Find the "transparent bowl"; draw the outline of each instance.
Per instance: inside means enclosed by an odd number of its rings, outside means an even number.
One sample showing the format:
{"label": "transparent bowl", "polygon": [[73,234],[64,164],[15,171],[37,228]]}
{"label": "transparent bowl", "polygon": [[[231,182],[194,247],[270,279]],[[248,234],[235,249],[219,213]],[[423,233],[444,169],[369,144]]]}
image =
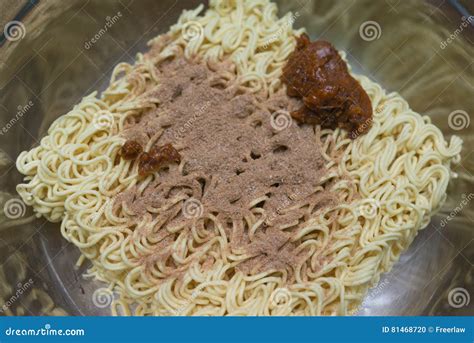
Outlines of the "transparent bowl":
{"label": "transparent bowl", "polygon": [[[297,13],[295,27],[305,27],[312,37],[329,40],[346,53],[354,71],[368,76],[390,91],[396,91],[406,98],[415,111],[428,115],[447,137],[456,134],[464,139],[462,158],[448,189],[448,199],[442,210],[434,216],[429,226],[420,232],[413,243],[390,272],[383,275],[378,286],[370,291],[357,315],[473,315],[474,279],[474,210],[474,123],[469,123],[474,110],[474,22],[472,1],[341,0],[295,1],[279,1],[281,15],[290,10]],[[28,1],[12,3],[0,0],[0,23],[4,26],[16,19],[23,24],[6,39],[0,40],[0,206],[15,198],[15,185],[21,181],[21,176],[16,170],[14,162],[19,153],[38,143],[54,119],[65,113],[85,95],[96,89],[104,89],[114,65],[122,61],[133,61],[135,54],[146,49],[146,41],[166,31],[177,19],[182,10],[196,7],[200,1],[143,0],[139,1],[68,1],[50,0],[37,3]],[[101,286],[100,282],[82,277],[87,266],[78,269],[74,267],[80,251],[60,237],[59,224],[31,218],[32,210],[20,206],[15,214],[7,217],[0,210],[0,313],[4,315],[101,315],[110,313],[109,309],[96,306],[92,301],[92,291]],[[464,299],[453,297],[461,288]],[[449,115],[461,118],[454,125]],[[102,30],[108,22],[113,24]]]}

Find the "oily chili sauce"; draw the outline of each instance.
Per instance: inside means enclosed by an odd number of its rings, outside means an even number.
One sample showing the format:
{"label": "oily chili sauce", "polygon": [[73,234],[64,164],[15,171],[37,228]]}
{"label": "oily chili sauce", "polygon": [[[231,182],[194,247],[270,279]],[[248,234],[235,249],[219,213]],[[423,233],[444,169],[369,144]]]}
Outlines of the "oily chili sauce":
{"label": "oily chili sauce", "polygon": [[371,127],[373,111],[370,99],[362,87],[350,74],[346,64],[337,51],[329,42],[320,40],[312,42],[306,34],[302,34],[297,40],[297,47],[290,55],[287,63],[283,69],[282,80],[287,86],[287,95],[294,97],[302,98],[304,105],[291,113],[292,117],[299,122],[314,125],[320,125],[324,128],[334,129],[338,127],[347,130],[352,138],[367,132]]}

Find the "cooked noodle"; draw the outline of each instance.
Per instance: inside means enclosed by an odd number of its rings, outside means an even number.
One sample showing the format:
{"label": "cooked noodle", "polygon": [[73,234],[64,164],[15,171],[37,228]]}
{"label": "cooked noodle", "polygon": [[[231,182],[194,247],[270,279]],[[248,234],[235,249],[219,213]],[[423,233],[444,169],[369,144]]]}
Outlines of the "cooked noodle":
{"label": "cooked noodle", "polygon": [[[306,264],[322,263],[319,268],[300,268],[293,282],[276,270],[246,276],[234,268],[247,257],[230,251],[224,235],[219,233],[223,226],[216,217],[207,214],[202,219],[215,235],[206,252],[217,260],[210,270],[203,270],[199,259],[179,277],[164,278],[167,266],[158,264],[149,273],[136,257],[149,254],[156,242],[153,235],[147,236],[140,227],[130,227],[126,209],[114,211],[114,200],[117,195],[136,186],[143,191],[153,178],[140,180],[132,162],[116,158],[125,140],[120,134],[128,121],[157,105],[153,98],[143,95],[157,83],[156,66],[168,57],[181,55],[217,62],[230,58],[235,66],[237,82],[250,91],[270,96],[285,87],[279,80],[282,66],[296,45],[295,36],[303,31],[291,29],[291,13],[278,20],[276,5],[266,0],[242,1],[211,1],[209,10],[201,16],[202,7],[184,13],[167,34],[151,40],[151,53],[138,55],[135,65],[120,63],[114,70],[110,85],[100,98],[94,93],[86,97],[69,112],[55,121],[39,146],[19,155],[16,168],[25,176],[25,183],[18,185],[17,190],[27,204],[33,206],[36,213],[54,222],[61,222],[61,234],[80,249],[84,257],[92,262],[89,275],[105,282],[119,295],[112,305],[112,314],[165,315],[343,315],[356,312],[369,288],[377,283],[382,272],[387,272],[443,203],[450,174],[450,163],[459,159],[461,140],[453,135],[448,145],[439,129],[430,123],[430,119],[413,112],[397,93],[387,94],[379,85],[362,76],[356,76],[372,101],[374,116],[371,131],[353,141],[340,129],[320,131],[328,167],[333,172],[326,177],[338,179],[331,187],[344,200],[341,204],[309,218],[301,226],[302,245],[313,250]],[[194,247],[202,244],[202,237],[196,234],[173,240],[175,261],[191,260]],[[266,213],[255,206],[263,199],[255,199],[249,206],[254,214],[246,219],[248,228],[257,229]],[[144,216],[140,225],[148,229],[159,225],[159,216]],[[175,205],[181,205],[186,199],[177,199]]]}

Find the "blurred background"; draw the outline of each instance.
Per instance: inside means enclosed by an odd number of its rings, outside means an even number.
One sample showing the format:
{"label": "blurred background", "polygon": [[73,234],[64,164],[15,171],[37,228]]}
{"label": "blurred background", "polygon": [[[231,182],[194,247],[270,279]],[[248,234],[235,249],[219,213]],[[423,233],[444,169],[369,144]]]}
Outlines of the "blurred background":
{"label": "blurred background", "polygon": [[[54,119],[65,113],[84,96],[95,90],[102,90],[108,82],[113,66],[121,61],[132,62],[137,52],[145,50],[149,39],[168,30],[183,10],[197,7],[203,1],[151,0],[86,0],[76,1],[44,0],[14,1],[0,0],[0,158],[0,315],[109,315],[108,306],[93,300],[94,291],[103,286],[99,282],[82,277],[87,265],[80,269],[74,267],[79,254],[77,249],[62,239],[58,226],[33,217],[32,212],[16,195],[15,185],[21,182],[21,175],[16,171],[15,160],[19,153],[36,145]],[[465,139],[460,163],[454,167],[455,174],[448,190],[448,199],[441,212],[436,215],[428,227],[420,232],[412,245],[390,272],[383,276],[378,286],[372,289],[356,315],[474,315],[474,216],[474,123],[470,123],[474,113],[474,1],[434,0],[294,0],[278,2],[281,16],[290,11],[296,14],[294,27],[305,27],[311,37],[329,40],[346,53],[354,72],[365,74],[388,90],[398,92],[405,97],[415,111],[428,115],[447,137],[457,135]]]}

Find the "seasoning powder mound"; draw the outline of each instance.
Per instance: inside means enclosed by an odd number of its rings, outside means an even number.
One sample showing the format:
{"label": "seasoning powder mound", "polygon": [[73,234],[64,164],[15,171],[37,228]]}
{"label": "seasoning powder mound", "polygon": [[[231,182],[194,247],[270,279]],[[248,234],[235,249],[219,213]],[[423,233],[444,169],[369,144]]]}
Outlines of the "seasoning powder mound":
{"label": "seasoning powder mound", "polygon": [[[159,83],[148,90],[147,95],[158,103],[156,108],[148,111],[128,123],[123,134],[129,144],[138,145],[144,148],[170,144],[178,150],[181,157],[180,163],[167,165],[158,171],[145,186],[140,182],[137,186],[122,193],[116,198],[116,210],[122,207],[130,218],[130,225],[136,225],[147,218],[154,218],[155,227],[142,230],[157,232],[162,239],[168,239],[177,226],[189,231],[192,227],[199,228],[208,236],[225,235],[234,254],[245,256],[237,268],[247,274],[271,270],[287,270],[289,276],[306,252],[296,250],[300,243],[292,239],[298,230],[298,224],[308,211],[307,207],[320,209],[338,204],[337,196],[326,190],[322,181],[327,173],[318,130],[308,125],[298,126],[288,114],[301,106],[301,101],[286,95],[284,91],[269,97],[262,97],[237,86],[231,64],[209,65],[176,57],[160,64],[157,72]],[[264,222],[255,232],[248,225],[248,219],[261,214]],[[225,227],[221,231],[204,220],[207,215],[217,218]],[[153,254],[169,259],[173,249],[171,243],[166,249],[161,245],[160,251]],[[191,214],[186,212],[186,199],[192,199],[197,206]],[[303,202],[307,208],[300,207]]]}

